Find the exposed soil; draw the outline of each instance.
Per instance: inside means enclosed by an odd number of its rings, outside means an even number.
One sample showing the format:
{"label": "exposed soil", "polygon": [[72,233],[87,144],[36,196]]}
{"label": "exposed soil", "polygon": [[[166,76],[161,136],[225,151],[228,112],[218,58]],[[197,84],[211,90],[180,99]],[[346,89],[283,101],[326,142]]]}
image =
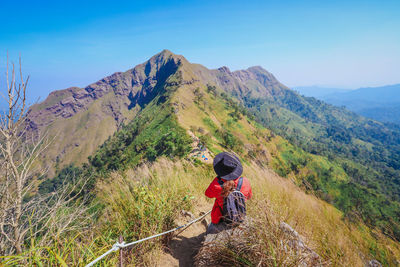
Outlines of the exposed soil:
{"label": "exposed soil", "polygon": [[[176,236],[170,241],[163,254],[161,255],[160,260],[157,266],[162,267],[166,266],[170,266],[189,267],[194,265],[194,258],[200,248],[205,235],[207,224],[210,220],[210,215],[208,215],[205,220],[193,224],[181,232],[177,232]],[[192,220],[189,216],[186,216],[178,221],[182,223]],[[200,215],[196,214],[194,215],[197,217]]]}

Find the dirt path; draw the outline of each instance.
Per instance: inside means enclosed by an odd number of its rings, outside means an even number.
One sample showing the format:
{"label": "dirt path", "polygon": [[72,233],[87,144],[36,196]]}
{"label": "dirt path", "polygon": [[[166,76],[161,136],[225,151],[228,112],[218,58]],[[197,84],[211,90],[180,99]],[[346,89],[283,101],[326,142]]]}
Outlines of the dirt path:
{"label": "dirt path", "polygon": [[[194,262],[194,257],[197,253],[205,236],[206,226],[207,225],[205,221],[201,221],[203,222],[198,222],[188,227],[188,228],[181,232],[170,241],[168,246],[165,250],[165,252],[161,255],[159,263],[158,262],[157,267],[172,266],[186,267],[193,266]],[[177,220],[181,223],[185,223],[193,218],[186,216]],[[206,218],[208,223],[210,220],[210,214]],[[198,213],[194,215],[198,218]]]}

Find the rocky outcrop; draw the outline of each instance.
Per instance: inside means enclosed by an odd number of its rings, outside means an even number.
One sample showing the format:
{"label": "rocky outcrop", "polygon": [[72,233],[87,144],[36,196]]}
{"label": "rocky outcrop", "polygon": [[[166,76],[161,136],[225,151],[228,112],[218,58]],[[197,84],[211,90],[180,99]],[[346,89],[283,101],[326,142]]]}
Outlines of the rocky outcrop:
{"label": "rocky outcrop", "polygon": [[72,87],[64,90],[54,91],[41,103],[32,106],[28,112],[28,119],[31,125],[31,129],[41,128],[48,125],[57,119],[68,118],[73,116],[77,113],[87,110],[93,102],[104,97],[111,92],[122,102],[126,102],[131,101],[130,106],[133,107],[137,104],[141,104],[154,94],[151,94],[156,86],[163,83],[177,69],[178,59],[173,57],[171,52],[167,51],[163,52],[153,57],[148,61],[139,65],[132,69],[125,72],[117,72],[103,79],[84,88]]}
{"label": "rocky outcrop", "polygon": [[[63,160],[71,151],[75,150],[73,158],[75,163],[82,163],[82,159],[86,159],[99,145],[125,122],[133,118],[136,111],[130,111],[137,106],[143,106],[152,100],[162,88],[167,79],[176,71],[183,57],[175,55],[166,50],[154,56],[146,62],[135,67],[125,72],[117,72],[83,88],[73,87],[52,92],[43,102],[33,105],[27,113],[26,128],[26,134],[36,136],[46,131],[58,136],[54,139],[54,145],[49,147],[49,155],[45,155],[43,161],[50,170],[54,164],[54,160],[57,156],[60,162],[71,163]],[[71,145],[79,142],[79,146]]]}
{"label": "rocky outcrop", "polygon": [[[295,251],[300,255],[303,260],[302,260],[300,265],[298,266],[322,266],[320,256],[305,244],[303,240],[300,236],[297,231],[294,230],[291,226],[284,222],[283,221],[280,225],[281,230],[285,233],[286,241],[286,245],[282,246],[287,246]],[[287,247],[285,247],[285,250],[287,250]]]}
{"label": "rocky outcrop", "polygon": [[248,246],[245,238],[246,232],[242,227],[235,227],[237,228],[229,229],[225,230],[216,234],[207,234],[198,253],[195,257],[195,267],[220,266],[228,266],[221,255],[227,246],[228,247],[241,250],[245,250]]}
{"label": "rocky outcrop", "polygon": [[375,260],[370,260],[370,262],[369,260],[365,266],[368,267],[382,267],[382,265],[379,261]]}

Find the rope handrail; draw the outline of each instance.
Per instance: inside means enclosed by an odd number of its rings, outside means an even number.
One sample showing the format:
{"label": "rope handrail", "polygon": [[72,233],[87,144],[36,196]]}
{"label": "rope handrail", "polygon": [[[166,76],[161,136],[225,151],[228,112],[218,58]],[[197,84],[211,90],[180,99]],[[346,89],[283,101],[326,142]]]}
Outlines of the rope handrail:
{"label": "rope handrail", "polygon": [[209,211],[197,218],[185,224],[172,229],[165,232],[161,233],[148,237],[135,241],[128,243],[123,242],[121,243],[117,242],[113,244],[112,248],[88,264],[87,263],[86,267],[90,267],[111,253],[114,252],[118,251],[120,249],[128,247],[136,244],[145,241],[164,235],[178,230],[189,226],[205,217],[206,216],[212,211],[210,209]]}

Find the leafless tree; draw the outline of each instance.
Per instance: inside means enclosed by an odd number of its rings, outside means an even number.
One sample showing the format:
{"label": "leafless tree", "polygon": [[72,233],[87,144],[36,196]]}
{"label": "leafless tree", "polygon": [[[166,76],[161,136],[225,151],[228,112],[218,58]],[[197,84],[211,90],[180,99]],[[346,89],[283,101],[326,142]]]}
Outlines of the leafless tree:
{"label": "leafless tree", "polygon": [[[74,185],[64,185],[61,190],[48,195],[41,195],[37,194],[38,177],[45,174],[38,161],[41,155],[51,142],[48,139],[46,134],[34,134],[26,132],[26,111],[27,107],[26,92],[29,77],[24,80],[21,67],[21,58],[19,62],[19,83],[17,83],[14,64],[11,64],[11,78],[9,72],[9,61],[7,54],[6,91],[2,96],[8,105],[6,110],[0,116],[0,254],[10,254],[23,252],[25,241],[29,238],[37,238],[42,245],[47,245],[52,235],[58,235],[73,228],[77,218],[84,217],[86,209],[82,201],[78,202],[76,198],[71,196],[71,192],[75,192],[76,197],[82,191],[82,182]],[[80,223],[85,221],[80,219]]]}

